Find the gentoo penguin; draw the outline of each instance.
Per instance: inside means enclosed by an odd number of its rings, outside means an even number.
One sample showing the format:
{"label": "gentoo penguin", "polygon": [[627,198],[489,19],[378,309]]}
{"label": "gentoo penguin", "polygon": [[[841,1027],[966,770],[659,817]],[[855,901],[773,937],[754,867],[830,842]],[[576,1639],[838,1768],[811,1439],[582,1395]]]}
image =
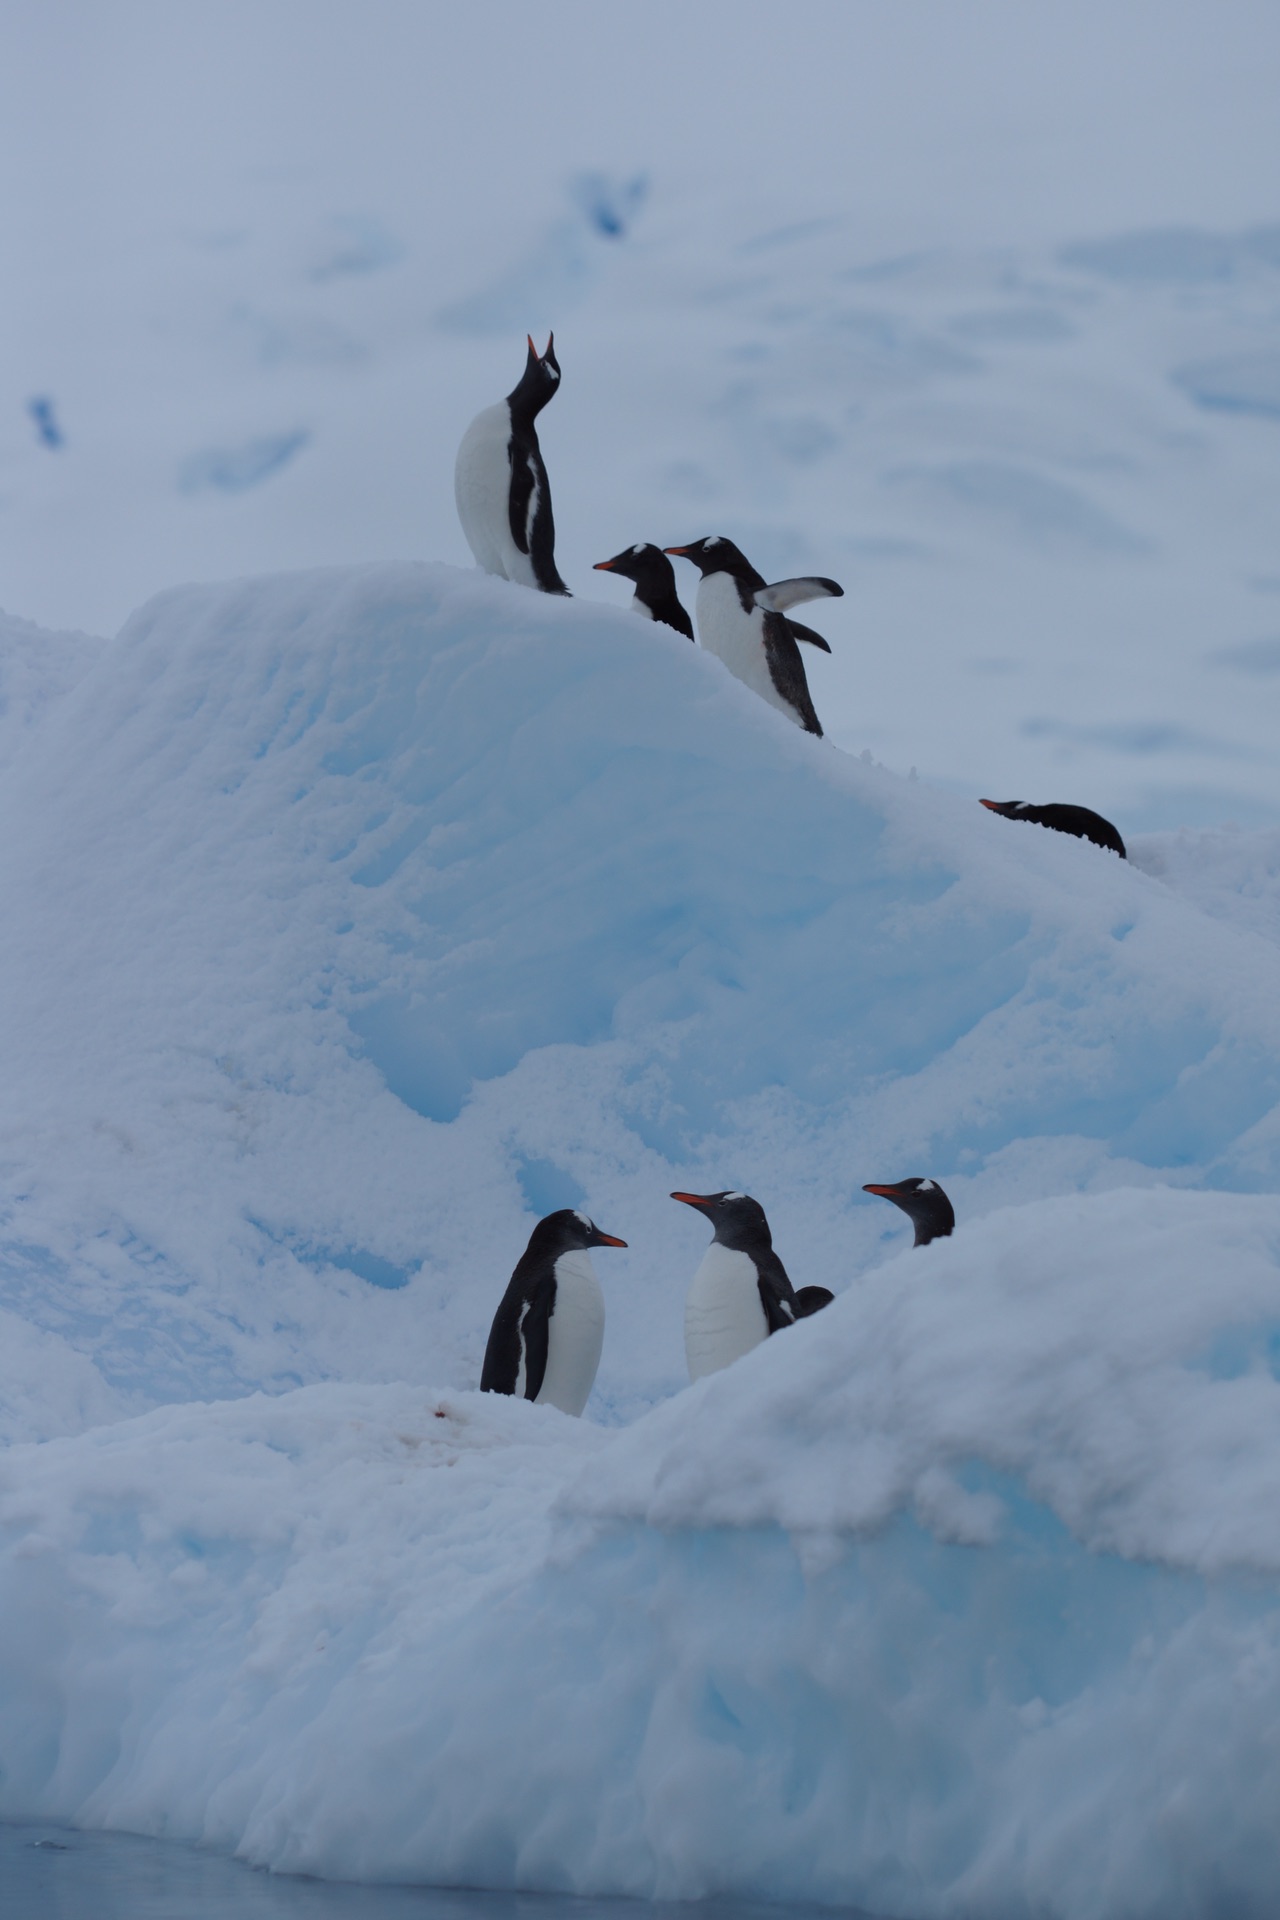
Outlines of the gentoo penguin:
{"label": "gentoo penguin", "polygon": [[703,1212],[714,1227],[714,1238],[690,1285],[685,1312],[686,1355],[691,1381],[726,1367],[769,1336],[828,1303],[832,1297],[825,1288],[804,1288],[805,1302],[796,1293],[774,1248],[764,1210],[755,1199],[736,1191],[702,1195],[676,1191],[670,1197]]}
{"label": "gentoo penguin", "polygon": [[492,1323],[481,1378],[481,1390],[522,1397],[579,1417],[591,1392],[601,1355],[605,1314],[603,1297],[587,1249],[597,1246],[626,1247],[626,1242],[599,1230],[583,1212],[565,1208],[543,1218],[534,1229],[525,1252],[517,1264]]}
{"label": "gentoo penguin", "polygon": [[915,1227],[914,1246],[923,1246],[935,1239],[951,1235],[955,1225],[954,1209],[944,1191],[933,1180],[915,1177],[891,1184],[866,1184],[863,1191],[888,1198],[909,1215]]}
{"label": "gentoo penguin", "polygon": [[663,550],[651,543],[642,543],[625,550],[608,560],[595,564],[595,569],[614,572],[632,581],[636,589],[631,604],[632,610],[651,620],[668,624],[693,642],[694,635],[693,625],[676,592],[674,569]]}
{"label": "gentoo penguin", "polygon": [[700,645],[716,654],[738,678],[807,731],[821,737],[822,729],[813,706],[796,638],[825,645],[809,628],[798,628],[784,616],[788,608],[819,597],[841,597],[844,591],[835,581],[820,577],[790,579],[768,585],[732,541],[722,538],[705,538],[686,546],[669,548],[664,551],[690,559],[702,573],[695,602]]}
{"label": "gentoo penguin", "polygon": [[569,594],[555,564],[552,504],[548,480],[534,423],[537,415],[557,391],[561,372],[554,355],[552,334],[545,355],[539,356],[530,336],[525,373],[505,400],[478,413],[462,438],[455,465],[455,498],[463,531],[479,566],[489,573],[548,593]]}
{"label": "gentoo penguin", "polygon": [[1008,819],[1029,821],[1060,832],[1085,839],[1105,849],[1116,852],[1122,859],[1127,857],[1124,842],[1114,825],[1092,810],[1076,805],[1055,803],[1039,806],[1014,801],[1004,802],[982,799],[980,805]]}

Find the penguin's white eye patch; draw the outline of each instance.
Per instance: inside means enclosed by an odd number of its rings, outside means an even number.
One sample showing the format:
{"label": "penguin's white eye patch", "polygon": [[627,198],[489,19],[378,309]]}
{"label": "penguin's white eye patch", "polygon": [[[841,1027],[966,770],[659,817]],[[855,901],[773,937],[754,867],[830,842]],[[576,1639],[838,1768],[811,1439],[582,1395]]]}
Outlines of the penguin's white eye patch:
{"label": "penguin's white eye patch", "polygon": [[930,1179],[926,1179],[921,1184],[920,1191],[931,1191],[936,1190],[935,1183]]}
{"label": "penguin's white eye patch", "polygon": [[726,1194],[724,1197],[726,1201],[733,1201],[742,1200],[747,1197],[744,1193],[735,1191]]}
{"label": "penguin's white eye patch", "polygon": [[574,1216],[582,1226],[588,1230],[593,1230],[593,1223],[590,1218],[578,1210],[574,1210]]}
{"label": "penguin's white eye patch", "polygon": [[636,544],[631,550],[633,555],[638,556],[644,552],[644,544]]}
{"label": "penguin's white eye patch", "polygon": [[560,374],[558,370],[544,363],[545,370],[549,377],[556,381],[560,378]]}

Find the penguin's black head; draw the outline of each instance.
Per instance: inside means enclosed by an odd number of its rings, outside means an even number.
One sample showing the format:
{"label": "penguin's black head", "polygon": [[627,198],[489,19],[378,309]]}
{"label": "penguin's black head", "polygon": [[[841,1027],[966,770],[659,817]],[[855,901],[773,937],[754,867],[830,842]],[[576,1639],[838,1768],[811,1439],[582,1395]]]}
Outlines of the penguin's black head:
{"label": "penguin's black head", "polygon": [[632,581],[645,604],[651,605],[675,596],[675,577],[673,568],[665,553],[652,543],[642,543],[624,550],[607,561],[595,563],[595,570],[610,571]]}
{"label": "penguin's black head", "polygon": [[534,1229],[529,1242],[529,1253],[539,1253],[552,1260],[566,1252],[601,1246],[625,1248],[628,1244],[623,1240],[602,1232],[586,1214],[576,1209],[561,1209],[543,1218]]}
{"label": "penguin's black head", "polygon": [[866,1184],[862,1190],[889,1199],[907,1213],[915,1227],[915,1246],[922,1246],[937,1238],[949,1236],[955,1227],[955,1217],[952,1205],[942,1189],[933,1180],[914,1177],[892,1184]]}
{"label": "penguin's black head", "polygon": [[534,344],[532,336],[528,336],[528,353],[525,370],[518,384],[507,397],[514,415],[530,420],[544,407],[557,391],[560,381],[560,369],[554,353],[554,333],[549,336],[546,352],[540,356]]}
{"label": "penguin's black head", "polygon": [[703,575],[719,572],[756,577],[755,570],[733,542],[723,537],[707,537],[685,546],[663,549],[665,553],[689,558]]}
{"label": "penguin's black head", "polygon": [[749,1252],[771,1248],[771,1235],[764,1210],[755,1199],[739,1191],[722,1192],[709,1195],[699,1195],[677,1191],[671,1197],[704,1213],[713,1226],[715,1240],[728,1248]]}

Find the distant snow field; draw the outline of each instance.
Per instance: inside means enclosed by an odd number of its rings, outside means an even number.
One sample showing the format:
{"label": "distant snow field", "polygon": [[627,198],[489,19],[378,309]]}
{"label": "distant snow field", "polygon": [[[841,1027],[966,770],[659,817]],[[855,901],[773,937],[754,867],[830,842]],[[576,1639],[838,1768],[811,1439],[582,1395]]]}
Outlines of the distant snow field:
{"label": "distant snow field", "polygon": [[1083,800],[1137,830],[1280,824],[1273,755],[1280,704],[1280,530],[1274,481],[1280,438],[1280,225],[1174,226],[983,248],[970,241],[894,248],[864,210],[778,223],[723,189],[711,194],[639,169],[540,182],[523,235],[440,256],[428,233],[398,232],[373,212],[324,212],[290,178],[260,182],[233,228],[162,227],[129,245],[130,272],[103,266],[100,294],[42,322],[35,289],[21,359],[39,418],[16,405],[0,425],[3,603],[53,624],[109,632],[159,585],[332,561],[469,560],[451,505],[452,453],[470,417],[516,384],[527,330],[555,329],[564,386],[540,424],[557,512],[559,566],[577,595],[622,599],[591,566],[629,543],[729,534],[768,576],[817,571],[840,579],[847,598],[818,621],[834,652],[808,661],[816,705],[833,740],[954,790],[1036,802]]}
{"label": "distant snow field", "polygon": [[[3,1245],[0,1249],[0,1813],[198,1839],[272,1866],[340,1877],[690,1897],[712,1892],[851,1903],[883,1914],[1264,1912],[1277,1881],[1280,1419],[1280,859],[1273,829],[1136,834],[1129,863],[806,737],[679,636],[629,614],[437,565],[332,569],[160,594],[107,643],[5,623],[0,694]],[[631,1244],[600,1265],[608,1312],[604,1359],[586,1420],[474,1392],[490,1316],[536,1216],[581,1203]],[[685,1385],[680,1314],[706,1230],[667,1194],[734,1185],[762,1199],[793,1280],[833,1287],[834,1306],[693,1388]],[[915,1253],[905,1218],[859,1188],[916,1171],[941,1179],[957,1206],[956,1236]]]}

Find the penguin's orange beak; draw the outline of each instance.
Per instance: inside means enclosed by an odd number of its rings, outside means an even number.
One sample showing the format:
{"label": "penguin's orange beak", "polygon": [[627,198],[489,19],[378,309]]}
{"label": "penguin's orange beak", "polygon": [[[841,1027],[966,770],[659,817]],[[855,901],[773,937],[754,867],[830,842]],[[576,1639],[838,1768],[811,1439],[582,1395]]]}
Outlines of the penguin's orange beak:
{"label": "penguin's orange beak", "polygon": [[531,355],[538,357],[536,347],[531,334],[527,334],[527,338],[528,348]]}
{"label": "penguin's orange beak", "polygon": [[1000,804],[987,799],[980,799],[979,804],[990,810],[999,811]]}
{"label": "penguin's orange beak", "polygon": [[673,546],[663,549],[664,553],[680,556],[687,556],[689,551],[688,547]]}
{"label": "penguin's orange beak", "polygon": [[614,563],[611,559],[600,563],[594,563],[593,570],[613,570]]}
{"label": "penguin's orange beak", "polygon": [[897,1197],[897,1189],[891,1185],[873,1184],[865,1184],[862,1190],[879,1196],[893,1198]]}
{"label": "penguin's orange beak", "polygon": [[711,1196],[700,1196],[695,1194],[679,1191],[671,1192],[670,1198],[691,1206],[700,1210],[705,1210]]}
{"label": "penguin's orange beak", "polygon": [[619,1248],[626,1248],[629,1244],[624,1240],[597,1230],[597,1244]]}

